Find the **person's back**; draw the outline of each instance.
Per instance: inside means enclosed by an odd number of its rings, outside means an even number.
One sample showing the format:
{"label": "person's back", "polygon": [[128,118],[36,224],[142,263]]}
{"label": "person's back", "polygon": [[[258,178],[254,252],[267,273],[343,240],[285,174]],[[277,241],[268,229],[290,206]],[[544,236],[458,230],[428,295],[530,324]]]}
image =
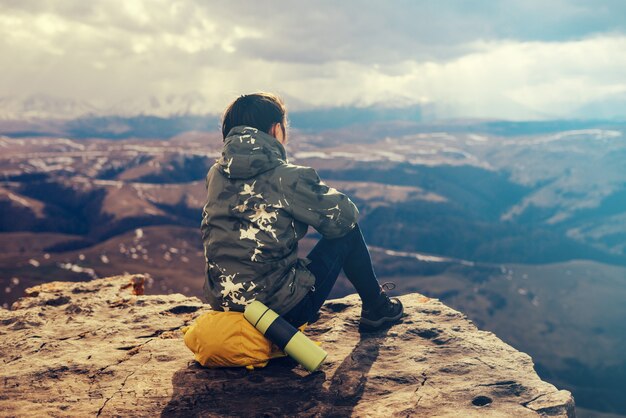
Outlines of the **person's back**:
{"label": "person's back", "polygon": [[[334,245],[354,239],[356,231],[363,240],[357,225],[358,209],[348,197],[323,183],[313,168],[289,164],[284,146],[287,141],[286,126],[286,111],[280,99],[272,95],[263,93],[240,97],[231,104],[224,115],[223,129],[224,145],[222,155],[209,171],[207,178],[207,201],[204,207],[201,227],[206,263],[205,297],[214,309],[242,311],[254,300],[259,300],[280,314],[296,314],[312,295],[320,296],[304,310],[305,321],[311,318],[309,310],[317,310],[330,291],[344,262],[353,243],[347,246],[341,262],[331,262],[332,266],[316,257],[315,249],[304,260],[297,257],[298,240],[304,236],[310,224],[323,235],[318,250],[328,242]],[[364,264],[369,265],[371,273],[361,273],[367,283],[356,290],[374,306],[386,304],[387,308],[394,310],[393,315],[385,317],[383,322],[398,319],[402,312],[400,301],[391,303],[379,286],[373,272],[368,252]],[[323,281],[324,285],[323,295],[315,291]],[[292,322],[305,322],[300,318],[294,318]]]}
{"label": "person's back", "polygon": [[223,155],[210,170],[207,179],[208,199],[203,211],[202,231],[209,280],[205,281],[205,296],[214,308],[241,311],[253,300],[258,299],[279,313],[287,312],[308,292],[316,278],[303,266],[309,260],[297,258],[298,241],[306,234],[309,224],[330,237],[342,235],[354,226],[358,212],[355,205],[344,195],[322,184],[313,169],[288,163],[283,145],[270,135],[251,127],[237,126],[230,130],[225,142]]}

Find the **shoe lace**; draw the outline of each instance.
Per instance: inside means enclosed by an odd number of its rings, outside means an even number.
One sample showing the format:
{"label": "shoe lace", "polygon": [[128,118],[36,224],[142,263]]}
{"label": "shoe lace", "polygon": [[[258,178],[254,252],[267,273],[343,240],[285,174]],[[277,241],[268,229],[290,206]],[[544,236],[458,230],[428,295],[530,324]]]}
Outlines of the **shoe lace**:
{"label": "shoe lace", "polygon": [[392,290],[396,287],[395,283],[391,282],[385,282],[380,286],[382,290],[389,291],[387,290]]}
{"label": "shoe lace", "polygon": [[390,298],[384,291],[392,290],[396,287],[395,283],[391,282],[385,282],[380,286],[381,290],[381,299],[378,305],[378,309],[385,312],[389,312],[393,310],[394,304]]}

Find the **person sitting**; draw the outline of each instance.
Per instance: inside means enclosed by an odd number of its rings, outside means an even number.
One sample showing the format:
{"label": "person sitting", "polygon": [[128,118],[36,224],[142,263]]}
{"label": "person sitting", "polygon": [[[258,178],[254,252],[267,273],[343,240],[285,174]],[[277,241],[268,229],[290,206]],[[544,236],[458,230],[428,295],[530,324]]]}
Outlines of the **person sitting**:
{"label": "person sitting", "polygon": [[[201,230],[206,264],[204,295],[214,310],[243,312],[248,304],[255,300],[261,301],[296,327],[315,321],[319,310],[330,293],[342,269],[362,300],[360,324],[364,329],[378,329],[398,322],[404,313],[400,299],[389,297],[385,291],[393,288],[391,283],[379,284],[358,220],[359,211],[353,202],[344,194],[324,183],[313,168],[289,163],[285,149],[288,140],[286,107],[278,96],[268,93],[256,93],[239,96],[225,110],[222,123],[223,147],[221,156],[209,170],[206,179],[207,199],[202,212]],[[297,258],[298,241],[306,235],[309,224],[323,236],[305,258]]]}

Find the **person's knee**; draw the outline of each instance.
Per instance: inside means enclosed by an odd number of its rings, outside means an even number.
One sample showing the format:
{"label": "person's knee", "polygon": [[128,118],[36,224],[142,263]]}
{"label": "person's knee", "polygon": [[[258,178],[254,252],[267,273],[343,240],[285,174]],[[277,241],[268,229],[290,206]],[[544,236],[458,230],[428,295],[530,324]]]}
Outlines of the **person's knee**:
{"label": "person's knee", "polygon": [[359,242],[362,238],[362,232],[358,223],[355,223],[354,227],[347,232],[346,234],[339,238],[337,239],[342,240],[343,243],[348,243],[346,244],[351,245],[355,242]]}

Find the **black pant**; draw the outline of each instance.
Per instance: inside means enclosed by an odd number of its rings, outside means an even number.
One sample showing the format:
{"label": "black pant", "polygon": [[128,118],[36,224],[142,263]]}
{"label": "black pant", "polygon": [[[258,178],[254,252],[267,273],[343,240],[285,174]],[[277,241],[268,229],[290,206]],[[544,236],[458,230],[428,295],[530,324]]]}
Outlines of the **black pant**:
{"label": "black pant", "polygon": [[371,305],[378,297],[381,291],[380,285],[374,272],[369,251],[364,240],[362,233],[358,224],[349,233],[342,237],[335,239],[321,238],[316,245],[306,257],[312,261],[306,267],[312,272],[316,279],[314,287],[297,305],[284,315],[285,319],[293,325],[297,327],[307,322],[312,323],[318,311],[326,300],[332,289],[342,268],[346,276],[354,286],[361,298],[364,306]]}

